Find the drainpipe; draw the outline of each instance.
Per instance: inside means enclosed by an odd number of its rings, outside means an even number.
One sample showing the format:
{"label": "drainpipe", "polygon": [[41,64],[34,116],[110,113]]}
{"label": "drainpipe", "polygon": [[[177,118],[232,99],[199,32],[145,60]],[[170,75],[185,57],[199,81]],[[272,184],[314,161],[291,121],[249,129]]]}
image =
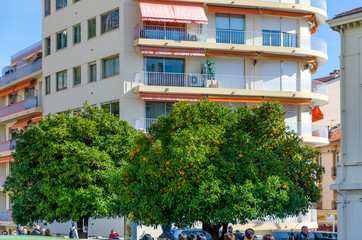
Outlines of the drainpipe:
{"label": "drainpipe", "polygon": [[[344,120],[342,119],[346,119],[345,112],[345,94],[346,96],[345,89],[345,82],[344,69],[345,65],[344,58],[345,51],[344,40],[344,33],[343,26],[341,26],[339,30],[341,41],[341,49],[340,64],[341,76],[340,74],[341,90],[340,88],[342,98],[341,105],[341,112],[342,116],[341,127],[343,129],[345,129],[346,125]],[[336,189],[337,194],[341,197],[342,201],[340,202],[341,206],[340,216],[337,218],[343,220],[343,225],[345,224],[344,219],[344,211],[346,204],[344,199],[345,199],[344,195],[340,190],[340,185],[344,183],[345,181],[345,159],[346,157],[344,135],[343,133],[343,137],[341,140],[341,153],[342,161],[338,164],[341,168],[342,175],[342,179],[338,178],[339,180],[337,183],[337,191]],[[345,227],[343,227],[342,232],[341,240],[346,240],[346,236]]]}

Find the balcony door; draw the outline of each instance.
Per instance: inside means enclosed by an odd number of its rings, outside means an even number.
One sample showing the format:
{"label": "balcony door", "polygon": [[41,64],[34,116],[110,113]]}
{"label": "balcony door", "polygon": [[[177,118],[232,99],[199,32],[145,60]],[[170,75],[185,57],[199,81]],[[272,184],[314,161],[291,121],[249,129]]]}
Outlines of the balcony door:
{"label": "balcony door", "polygon": [[165,58],[149,57],[145,57],[145,67],[146,71],[145,76],[145,85],[164,86],[185,86],[184,77],[184,59],[176,58]]}
{"label": "balcony door", "polygon": [[245,44],[245,19],[243,15],[229,14],[222,14],[217,13],[216,16],[216,42],[219,43],[243,44]]}
{"label": "balcony door", "polygon": [[215,60],[215,70],[216,74],[214,79],[218,81],[218,85],[220,88],[237,89],[245,89],[244,72],[244,59],[242,58],[234,58],[220,57],[216,57]]}

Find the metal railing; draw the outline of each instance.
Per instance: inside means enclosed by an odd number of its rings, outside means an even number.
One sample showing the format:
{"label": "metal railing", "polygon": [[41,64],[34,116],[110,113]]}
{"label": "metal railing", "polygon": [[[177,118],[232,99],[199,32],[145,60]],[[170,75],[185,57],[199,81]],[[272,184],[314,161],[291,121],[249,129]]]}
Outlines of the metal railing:
{"label": "metal railing", "polygon": [[14,68],[12,68],[5,72],[1,79],[1,86],[3,86],[16,80],[21,78],[38,71],[42,69],[42,61],[40,58],[39,60],[32,62],[31,62],[20,67]]}
{"label": "metal railing", "polygon": [[153,122],[154,123],[158,121],[158,119],[156,118],[141,118],[143,119],[136,120],[135,128],[139,130],[139,131],[143,131],[147,133],[148,133],[150,128]]}
{"label": "metal railing", "polygon": [[289,127],[289,129],[294,131],[295,132],[300,136],[311,136],[315,137],[328,138],[328,126],[320,125],[309,123],[302,123],[295,121],[290,121],[286,120],[285,123],[285,125]]}
{"label": "metal railing", "polygon": [[326,0],[253,0],[256,1],[263,1],[272,2],[287,3],[298,4],[310,6],[314,7],[319,8],[326,12],[327,10],[326,4]]}
{"label": "metal railing", "polygon": [[21,101],[6,107],[0,108],[0,118],[13,114],[17,113],[30,109],[37,107],[41,107],[40,106],[38,102],[38,98],[39,97],[35,96],[22,101]]}
{"label": "metal railing", "polygon": [[42,49],[42,42],[41,40],[24,49],[18,52],[11,56],[11,63],[13,63],[19,60],[23,57],[27,57],[26,56],[36,52]]}
{"label": "metal railing", "polygon": [[135,31],[135,39],[142,38],[179,41],[202,42],[233,44],[251,45],[258,46],[265,46],[288,47],[320,51],[327,54],[327,45],[324,40],[312,37],[309,35],[301,35],[292,33],[276,31],[264,30],[261,32],[246,31],[240,30],[218,29],[189,28],[185,27],[152,26],[146,25],[144,26],[136,26]]}
{"label": "metal railing", "polygon": [[12,220],[12,215],[11,211],[7,212],[9,211],[0,211],[0,221],[10,222],[14,220]]}
{"label": "metal railing", "polygon": [[6,141],[1,143],[0,144],[0,152],[4,152],[12,150],[11,149],[11,141]]}
{"label": "metal railing", "polygon": [[314,83],[309,79],[302,79],[294,77],[282,76],[275,77],[257,76],[227,75],[218,75],[212,76],[205,74],[181,73],[150,72],[149,72],[141,72],[136,75],[135,80],[136,84],[141,84],[149,86],[163,86],[186,87],[211,88],[238,89],[263,90],[278,91],[291,91],[310,92],[323,94],[328,96],[327,84],[314,81]]}
{"label": "metal railing", "polygon": [[337,175],[337,167],[331,167],[331,177],[336,177]]}

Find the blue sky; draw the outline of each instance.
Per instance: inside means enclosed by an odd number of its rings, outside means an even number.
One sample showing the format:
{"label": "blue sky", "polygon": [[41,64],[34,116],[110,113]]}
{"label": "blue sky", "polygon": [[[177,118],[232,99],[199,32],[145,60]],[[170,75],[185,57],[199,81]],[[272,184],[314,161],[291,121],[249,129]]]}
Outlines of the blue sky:
{"label": "blue sky", "polygon": [[[23,49],[40,40],[41,40],[42,20],[42,0],[0,0],[0,7],[1,11],[0,16],[0,69],[10,64],[10,56],[15,53]],[[329,61],[326,65],[320,67],[317,73],[313,75],[313,79],[327,76],[335,69],[339,69],[339,57],[340,49],[339,34],[331,30],[327,23],[319,28],[319,31],[312,36],[327,41]],[[331,19],[337,14],[343,12],[362,6],[362,0],[327,0],[328,17]],[[320,0],[312,0],[316,2]]]}

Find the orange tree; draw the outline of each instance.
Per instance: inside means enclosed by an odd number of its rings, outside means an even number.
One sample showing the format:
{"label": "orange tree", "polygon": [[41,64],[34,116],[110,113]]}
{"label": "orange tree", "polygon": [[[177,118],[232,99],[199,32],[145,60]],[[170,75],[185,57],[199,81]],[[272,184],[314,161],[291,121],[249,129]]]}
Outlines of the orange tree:
{"label": "orange tree", "polygon": [[303,146],[301,138],[285,127],[283,116],[285,112],[280,103],[266,103],[259,107],[243,107],[232,109],[206,101],[200,101],[195,104],[180,102],[174,105],[168,117],[161,116],[156,124],[152,125],[148,135],[139,134],[136,145],[130,151],[130,156],[116,178],[119,195],[115,205],[116,211],[130,216],[140,224],[150,225],[159,224],[166,225],[173,224],[178,227],[190,226],[198,221],[203,223],[203,230],[208,231],[214,239],[218,239],[219,229],[229,223],[246,222],[253,219],[260,219],[267,216],[284,217],[306,212],[320,197],[320,192],[315,183],[320,181],[323,169],[316,162],[318,152],[309,146]]}
{"label": "orange tree", "polygon": [[5,191],[11,191],[12,215],[14,222],[24,225],[32,225],[34,221],[44,221],[48,223],[73,221],[78,223],[79,238],[87,238],[87,233],[83,231],[82,226],[88,226],[89,217],[98,218],[116,216],[110,210],[112,199],[117,195],[110,187],[110,174],[122,165],[123,158],[127,156],[133,137],[137,132],[124,121],[119,121],[119,118],[99,109],[95,109],[86,104],[81,116],[72,117],[69,110],[66,115],[51,115],[42,120],[39,125],[31,127],[21,135],[14,156],[14,162],[11,168],[11,175],[7,179],[5,185]]}

